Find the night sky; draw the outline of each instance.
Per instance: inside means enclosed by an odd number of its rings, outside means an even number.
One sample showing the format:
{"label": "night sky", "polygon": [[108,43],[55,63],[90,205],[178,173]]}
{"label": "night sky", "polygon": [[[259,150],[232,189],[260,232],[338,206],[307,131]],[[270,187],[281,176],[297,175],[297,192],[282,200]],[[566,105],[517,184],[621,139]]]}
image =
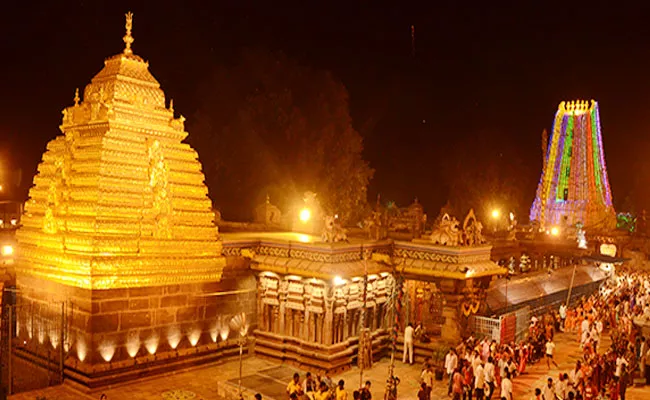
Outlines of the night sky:
{"label": "night sky", "polygon": [[[254,1],[205,2],[177,1],[100,2],[86,1],[4,2],[0,25],[0,116],[0,152],[3,168],[21,166],[29,182],[47,142],[59,133],[62,109],[72,104],[75,87],[83,88],[102,67],[104,59],[123,50],[124,12],[134,11],[134,52],[150,62],[150,69],[177,110],[190,119],[198,104],[197,89],[216,64],[232,62],[241,47],[259,47],[280,50],[312,67],[331,70],[349,89],[353,122],[365,139],[365,157],[376,171],[369,193],[407,205],[417,195],[431,214],[435,214],[447,196],[440,167],[449,161],[449,148],[472,145],[478,134],[512,142],[531,169],[521,180],[533,199],[541,165],[540,137],[544,127],[550,130],[557,104],[563,100],[595,98],[600,104],[604,146],[615,203],[620,208],[629,194],[639,202],[647,201],[650,184],[650,135],[650,25],[647,21],[649,8],[599,7],[596,2],[586,3],[515,2],[403,1]],[[411,55],[411,25],[415,26],[415,56]],[[210,154],[199,154],[203,161]]]}

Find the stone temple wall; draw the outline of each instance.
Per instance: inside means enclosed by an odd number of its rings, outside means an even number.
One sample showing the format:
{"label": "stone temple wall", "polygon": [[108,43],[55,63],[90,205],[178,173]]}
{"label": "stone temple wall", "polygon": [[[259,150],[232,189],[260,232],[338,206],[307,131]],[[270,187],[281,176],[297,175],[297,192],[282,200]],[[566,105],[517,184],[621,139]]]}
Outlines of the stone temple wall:
{"label": "stone temple wall", "polygon": [[41,359],[49,352],[48,357],[57,362],[61,337],[61,302],[65,302],[65,332],[63,343],[65,353],[66,375],[89,387],[104,385],[124,373],[141,376],[146,366],[146,372],[160,372],[176,365],[211,361],[234,353],[237,346],[236,333],[229,332],[228,323],[235,314],[245,312],[249,321],[256,321],[256,279],[243,260],[230,259],[220,282],[188,284],[122,289],[92,290],[72,287],[29,276],[17,276],[17,334],[24,344],[24,352]]}

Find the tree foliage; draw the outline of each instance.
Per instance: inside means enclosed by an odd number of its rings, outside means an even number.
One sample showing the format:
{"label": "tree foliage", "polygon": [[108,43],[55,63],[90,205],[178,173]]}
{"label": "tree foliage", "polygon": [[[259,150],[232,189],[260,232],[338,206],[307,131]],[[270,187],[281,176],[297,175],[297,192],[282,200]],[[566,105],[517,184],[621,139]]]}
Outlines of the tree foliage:
{"label": "tree foliage", "polygon": [[253,209],[268,194],[274,203],[285,211],[301,200],[303,192],[314,191],[326,211],[347,218],[366,203],[366,188],[374,172],[362,158],[363,139],[354,128],[349,113],[347,89],[327,71],[316,70],[300,64],[281,53],[247,49],[243,51],[235,65],[218,67],[200,90],[200,106],[189,127],[190,139],[200,153],[212,199],[227,219],[250,219]]}
{"label": "tree foliage", "polygon": [[[487,221],[491,210],[495,208],[500,210],[504,216],[510,212],[514,212],[520,222],[527,221],[529,209],[535,194],[536,185],[532,184],[537,177],[529,164],[524,162],[515,145],[505,139],[493,134],[480,133],[466,139],[459,144],[450,155],[445,174],[449,183],[449,199],[451,207],[457,215],[464,215],[470,208],[474,209],[480,219]],[[541,171],[541,163],[538,170]]]}

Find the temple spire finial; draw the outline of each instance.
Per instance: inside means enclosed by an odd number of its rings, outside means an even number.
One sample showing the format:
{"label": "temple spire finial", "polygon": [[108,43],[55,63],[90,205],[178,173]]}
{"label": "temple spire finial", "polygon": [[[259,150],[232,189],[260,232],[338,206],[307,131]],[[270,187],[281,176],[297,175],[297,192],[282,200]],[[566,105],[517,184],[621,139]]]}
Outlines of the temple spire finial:
{"label": "temple spire finial", "polygon": [[79,105],[80,98],[79,97],[79,90],[80,89],[76,88],[75,93],[74,99],[73,99],[75,107]]}
{"label": "temple spire finial", "polygon": [[131,44],[135,41],[131,34],[132,30],[133,12],[129,12],[125,14],[126,20],[125,29],[126,27],[126,34],[123,38],[125,45],[124,54],[129,55],[134,53],[131,49]]}

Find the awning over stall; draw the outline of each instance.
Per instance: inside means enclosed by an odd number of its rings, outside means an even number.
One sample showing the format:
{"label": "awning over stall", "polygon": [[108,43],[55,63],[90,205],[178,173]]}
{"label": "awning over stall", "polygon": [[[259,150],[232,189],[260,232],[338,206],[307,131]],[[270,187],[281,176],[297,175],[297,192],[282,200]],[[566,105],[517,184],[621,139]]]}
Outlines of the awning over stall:
{"label": "awning over stall", "polygon": [[[570,266],[556,270],[552,270],[550,274],[546,271],[541,271],[520,277],[513,277],[507,284],[508,307],[515,307],[533,301],[538,300],[565,292],[569,289],[574,268]],[[573,291],[583,286],[603,281],[606,277],[605,273],[592,265],[577,266],[573,286]],[[500,278],[493,283],[487,292],[487,304],[492,313],[506,308],[506,278]]]}

